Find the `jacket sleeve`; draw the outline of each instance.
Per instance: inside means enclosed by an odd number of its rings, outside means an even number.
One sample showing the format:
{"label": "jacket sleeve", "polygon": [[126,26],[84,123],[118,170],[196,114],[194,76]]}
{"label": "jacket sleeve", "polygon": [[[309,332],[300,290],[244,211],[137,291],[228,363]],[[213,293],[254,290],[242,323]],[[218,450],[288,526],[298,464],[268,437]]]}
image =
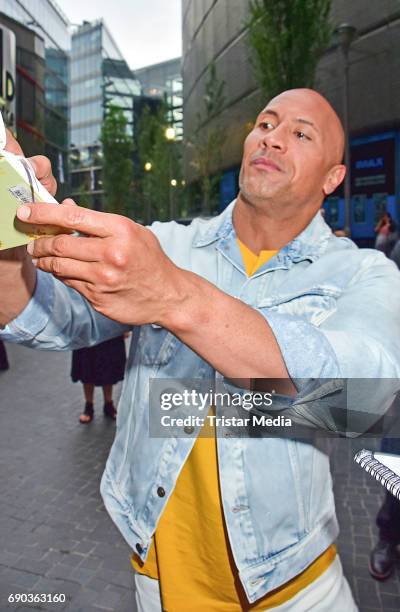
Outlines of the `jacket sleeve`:
{"label": "jacket sleeve", "polygon": [[357,271],[337,301],[333,311],[318,327],[303,319],[260,309],[275,335],[290,376],[294,380],[299,392],[290,409],[303,422],[308,421],[311,426],[337,431],[349,435],[363,433],[371,428],[393,403],[400,388],[400,273],[396,266],[382,254],[371,252],[362,259]]}
{"label": "jacket sleeve", "polygon": [[38,271],[36,287],[32,298],[22,313],[0,331],[0,339],[34,348],[49,350],[72,350],[86,346],[94,345],[122,334],[131,328],[106,317],[95,311],[87,301],[77,292],[62,283],[49,274]]}

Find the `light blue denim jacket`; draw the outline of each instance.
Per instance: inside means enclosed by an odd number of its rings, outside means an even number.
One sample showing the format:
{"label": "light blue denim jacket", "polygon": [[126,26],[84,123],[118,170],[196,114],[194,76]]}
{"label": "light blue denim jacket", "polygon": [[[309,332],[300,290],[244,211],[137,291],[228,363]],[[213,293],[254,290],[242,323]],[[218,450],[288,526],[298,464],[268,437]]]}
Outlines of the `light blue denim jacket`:
{"label": "light blue denim jacket", "polygon": [[[309,399],[332,397],[332,388],[345,378],[399,379],[400,274],[395,265],[379,252],[359,249],[349,240],[335,237],[318,213],[304,231],[250,278],[246,276],[232,221],[233,202],[220,216],[210,220],[195,220],[188,228],[174,223],[154,223],[152,229],[167,254],[178,266],[194,272],[259,311],[271,327],[279,345],[290,376],[298,382],[299,396],[282,404],[292,414],[315,427],[336,430],[335,419],[331,415],[329,402],[320,408]],[[313,444],[284,438],[232,438],[221,436],[218,440],[218,457],[224,514],[232,552],[248,599],[252,602],[299,574],[334,541],[338,534],[328,457]],[[101,490],[108,511],[132,549],[145,559],[159,518],[172,492],[179,473],[192,447],[196,436],[155,438],[149,436],[149,378],[218,378],[230,385],[202,359],[165,329],[150,324],[135,328],[118,412],[117,431],[102,480]],[[125,327],[95,312],[81,296],[47,274],[39,273],[35,294],[25,310],[0,333],[2,339],[44,349],[67,350],[99,342],[125,331]],[[325,390],[310,394],[306,381],[329,378]],[[379,394],[374,397],[375,410],[384,411],[387,397]]]}

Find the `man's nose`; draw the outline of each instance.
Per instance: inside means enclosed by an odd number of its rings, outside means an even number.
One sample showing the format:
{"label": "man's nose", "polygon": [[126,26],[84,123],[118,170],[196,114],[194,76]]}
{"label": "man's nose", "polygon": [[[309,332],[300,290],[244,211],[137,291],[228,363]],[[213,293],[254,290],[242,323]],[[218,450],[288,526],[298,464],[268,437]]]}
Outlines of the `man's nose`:
{"label": "man's nose", "polygon": [[270,130],[265,132],[261,140],[262,144],[268,148],[275,149],[285,153],[287,146],[287,136],[286,131],[283,125],[280,125]]}

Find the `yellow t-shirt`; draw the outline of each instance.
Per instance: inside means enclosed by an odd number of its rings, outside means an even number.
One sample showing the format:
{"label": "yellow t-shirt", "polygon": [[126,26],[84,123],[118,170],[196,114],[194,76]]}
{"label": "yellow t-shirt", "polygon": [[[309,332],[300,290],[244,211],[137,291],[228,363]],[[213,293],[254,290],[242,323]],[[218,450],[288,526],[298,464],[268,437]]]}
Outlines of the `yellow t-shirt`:
{"label": "yellow t-shirt", "polygon": [[[217,447],[214,427],[206,420],[201,436],[197,440],[179,476],[175,487],[159,521],[146,562],[142,563],[136,554],[132,555],[132,565],[138,572],[160,580],[163,608],[167,612],[227,612],[260,611],[275,607],[287,601],[321,575],[334,559],[336,555],[336,547],[332,545],[302,573],[253,604],[249,604],[240,581],[230,548],[225,526],[219,482]],[[277,251],[261,251],[257,256],[238,240],[248,277],[252,275],[258,268],[275,255]]]}

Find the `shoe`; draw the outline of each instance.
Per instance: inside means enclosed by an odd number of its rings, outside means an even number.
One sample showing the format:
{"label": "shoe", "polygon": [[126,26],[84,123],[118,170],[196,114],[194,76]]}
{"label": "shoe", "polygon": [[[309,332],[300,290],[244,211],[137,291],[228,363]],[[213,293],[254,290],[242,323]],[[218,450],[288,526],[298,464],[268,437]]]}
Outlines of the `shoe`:
{"label": "shoe", "polygon": [[385,540],[379,540],[378,542],[370,554],[369,563],[369,571],[372,577],[378,580],[385,580],[392,574],[395,562],[395,545]]}
{"label": "shoe", "polygon": [[79,419],[80,423],[84,424],[88,424],[89,423],[93,420],[94,414],[94,410],[93,403],[87,402],[86,401],[85,406],[83,413],[80,415]]}
{"label": "shoe", "polygon": [[111,402],[107,402],[105,403],[103,408],[104,416],[111,419],[115,421],[116,420],[117,412],[112,401]]}

